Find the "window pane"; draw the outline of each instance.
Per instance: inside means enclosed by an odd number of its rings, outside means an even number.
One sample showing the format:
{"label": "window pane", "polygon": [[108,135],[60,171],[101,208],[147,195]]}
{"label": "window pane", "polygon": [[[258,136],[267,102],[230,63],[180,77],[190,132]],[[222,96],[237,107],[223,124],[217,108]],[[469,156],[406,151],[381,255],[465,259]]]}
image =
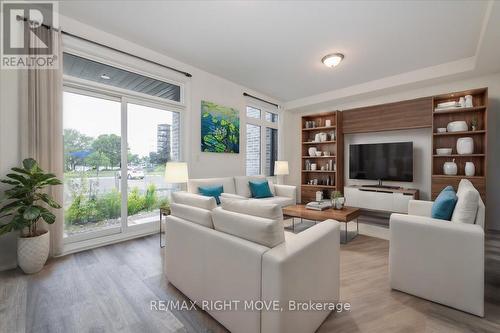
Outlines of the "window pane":
{"label": "window pane", "polygon": [[167,161],[179,161],[180,133],[180,113],[134,104],[127,104],[127,125],[128,160],[127,173],[128,195],[127,209],[128,213],[128,225],[133,225],[159,221],[159,208],[166,203],[174,186],[165,182],[164,177],[165,165]]}
{"label": "window pane", "polygon": [[64,92],[63,99],[64,182],[64,197],[65,237],[88,232],[102,230],[107,228],[120,226],[121,206],[121,196],[120,181],[116,174],[120,171],[121,151],[121,106],[119,102],[72,93]]}
{"label": "window pane", "polygon": [[278,114],[273,113],[269,112],[266,112],[265,115],[265,119],[266,121],[275,123],[278,122]]}
{"label": "window pane", "polygon": [[266,176],[274,176],[274,164],[277,159],[278,151],[278,130],[271,128],[266,128],[266,157],[265,164],[266,162],[265,171]]}
{"label": "window pane", "polygon": [[261,118],[261,110],[248,106],[247,107],[246,111],[247,117],[259,119]]}
{"label": "window pane", "polygon": [[261,130],[260,126],[248,124],[246,126],[246,175],[256,175],[260,174],[260,162],[261,134]]}
{"label": "window pane", "polygon": [[165,99],[180,102],[180,86],[155,79],[115,67],[84,58],[67,53],[63,53],[63,70],[64,74],[78,78],[96,82],[107,85]]}

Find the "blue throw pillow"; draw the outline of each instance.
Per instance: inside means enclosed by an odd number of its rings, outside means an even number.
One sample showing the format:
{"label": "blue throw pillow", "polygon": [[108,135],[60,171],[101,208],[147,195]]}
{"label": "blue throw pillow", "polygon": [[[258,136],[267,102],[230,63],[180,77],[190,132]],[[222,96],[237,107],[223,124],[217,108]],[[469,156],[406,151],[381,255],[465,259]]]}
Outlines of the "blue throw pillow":
{"label": "blue throw pillow", "polygon": [[249,185],[252,197],[255,198],[264,198],[273,197],[273,195],[271,191],[267,180],[262,180],[264,181],[249,181]]}
{"label": "blue throw pillow", "polygon": [[214,197],[218,206],[221,202],[220,201],[220,197],[223,192],[223,186],[221,185],[219,186],[212,186],[198,187],[198,190],[201,195],[205,196]]}
{"label": "blue throw pillow", "polygon": [[458,198],[452,186],[448,186],[443,189],[435,200],[432,206],[432,212],[431,214],[432,218],[446,220],[450,221],[456,204],[458,199]]}

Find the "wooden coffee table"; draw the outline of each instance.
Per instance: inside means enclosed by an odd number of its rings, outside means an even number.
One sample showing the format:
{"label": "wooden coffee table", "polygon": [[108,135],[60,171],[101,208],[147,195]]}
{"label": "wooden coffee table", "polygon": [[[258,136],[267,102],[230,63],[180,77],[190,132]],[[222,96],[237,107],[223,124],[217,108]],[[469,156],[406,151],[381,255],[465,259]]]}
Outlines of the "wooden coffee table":
{"label": "wooden coffee table", "polygon": [[[294,205],[292,206],[288,206],[283,208],[283,212],[284,218],[297,218],[310,220],[315,221],[324,221],[330,219],[345,223],[345,242],[346,244],[348,239],[347,232],[347,224],[355,219],[357,230],[356,237],[359,232],[358,218],[361,213],[361,209],[359,208],[345,206],[343,209],[339,210],[330,209],[319,211],[307,209],[305,205]],[[292,227],[294,231],[294,222],[292,222]]]}

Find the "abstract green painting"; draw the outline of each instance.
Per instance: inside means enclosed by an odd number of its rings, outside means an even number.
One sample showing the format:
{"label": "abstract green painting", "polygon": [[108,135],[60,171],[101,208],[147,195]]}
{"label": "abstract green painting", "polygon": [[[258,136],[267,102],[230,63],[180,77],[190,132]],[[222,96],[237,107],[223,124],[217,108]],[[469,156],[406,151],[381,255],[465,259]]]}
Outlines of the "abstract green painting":
{"label": "abstract green painting", "polygon": [[201,104],[201,151],[204,152],[229,153],[239,153],[239,138],[240,122],[238,110],[216,104],[212,102],[202,101]]}

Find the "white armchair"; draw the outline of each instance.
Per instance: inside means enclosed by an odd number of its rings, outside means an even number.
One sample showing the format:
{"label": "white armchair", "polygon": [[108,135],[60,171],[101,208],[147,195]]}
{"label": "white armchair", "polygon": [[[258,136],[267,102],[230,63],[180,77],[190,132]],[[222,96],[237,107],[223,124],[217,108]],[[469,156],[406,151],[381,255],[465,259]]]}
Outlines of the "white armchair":
{"label": "white armchair", "polygon": [[[484,316],[484,205],[479,197],[475,223],[464,223],[440,220],[431,218],[432,202],[413,200],[409,202],[408,215],[400,214],[392,214],[390,220],[390,249],[389,253],[390,283],[391,288],[398,290],[480,316]],[[460,186],[458,194],[460,202]]]}

